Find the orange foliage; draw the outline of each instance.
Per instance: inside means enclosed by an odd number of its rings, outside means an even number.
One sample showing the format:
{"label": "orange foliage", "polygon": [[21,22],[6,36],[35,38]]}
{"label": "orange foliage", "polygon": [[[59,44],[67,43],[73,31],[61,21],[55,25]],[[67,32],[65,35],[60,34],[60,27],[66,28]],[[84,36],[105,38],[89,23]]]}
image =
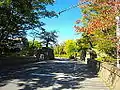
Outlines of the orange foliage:
{"label": "orange foliage", "polygon": [[[117,9],[113,6],[116,6],[117,3],[119,7],[120,2],[113,2],[113,0],[104,0],[104,3],[103,0],[82,0],[82,2],[85,1],[83,2],[87,1],[85,2],[89,1],[92,2],[96,4],[97,4],[99,5],[94,5],[93,8],[94,10],[99,11],[99,16],[93,17],[95,18],[90,18],[89,23],[88,21],[87,27],[83,27],[75,26],[76,32],[85,32],[89,34],[91,34],[96,30],[101,30],[112,27],[112,26],[116,24],[116,22],[115,18],[118,12],[114,9]],[[83,5],[83,7],[82,6],[81,4],[82,9],[83,8],[83,9],[87,7],[87,5]],[[107,6],[111,7],[107,9],[103,8],[104,7],[106,6]],[[82,16],[85,18],[88,18],[86,14]]]}
{"label": "orange foliage", "polygon": [[103,0],[105,1],[101,0],[80,0],[80,2],[91,2],[96,4],[107,5],[108,5],[115,8],[116,10],[116,8],[119,9],[120,9],[120,1],[118,0]]}

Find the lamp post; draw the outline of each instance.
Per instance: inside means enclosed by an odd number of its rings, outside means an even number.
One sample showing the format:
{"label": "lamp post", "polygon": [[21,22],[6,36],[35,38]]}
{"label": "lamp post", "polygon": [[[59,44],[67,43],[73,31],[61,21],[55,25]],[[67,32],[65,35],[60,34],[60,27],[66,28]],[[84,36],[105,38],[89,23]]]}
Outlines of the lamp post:
{"label": "lamp post", "polygon": [[116,17],[117,23],[116,34],[118,42],[117,40],[117,67],[120,68],[120,16],[118,16]]}

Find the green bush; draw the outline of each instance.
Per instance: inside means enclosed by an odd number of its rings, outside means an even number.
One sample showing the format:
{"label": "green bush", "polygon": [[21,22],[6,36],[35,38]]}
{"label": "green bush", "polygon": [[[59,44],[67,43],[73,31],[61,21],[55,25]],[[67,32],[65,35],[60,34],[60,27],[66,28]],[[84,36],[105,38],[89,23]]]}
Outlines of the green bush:
{"label": "green bush", "polygon": [[102,62],[115,62],[117,60],[109,56],[105,56],[103,57],[99,57],[95,59]]}

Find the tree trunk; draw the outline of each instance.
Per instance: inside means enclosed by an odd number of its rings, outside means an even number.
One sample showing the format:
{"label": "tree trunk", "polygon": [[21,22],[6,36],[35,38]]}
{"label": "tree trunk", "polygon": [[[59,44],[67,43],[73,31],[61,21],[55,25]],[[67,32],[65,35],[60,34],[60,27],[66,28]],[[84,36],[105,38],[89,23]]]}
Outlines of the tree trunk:
{"label": "tree trunk", "polygon": [[85,61],[86,54],[86,50],[82,50],[81,55],[80,59],[81,57],[81,60]]}
{"label": "tree trunk", "polygon": [[34,37],[32,43],[32,47],[33,49],[35,39]]}
{"label": "tree trunk", "polygon": [[47,41],[46,46],[48,49],[48,44],[49,44]]}

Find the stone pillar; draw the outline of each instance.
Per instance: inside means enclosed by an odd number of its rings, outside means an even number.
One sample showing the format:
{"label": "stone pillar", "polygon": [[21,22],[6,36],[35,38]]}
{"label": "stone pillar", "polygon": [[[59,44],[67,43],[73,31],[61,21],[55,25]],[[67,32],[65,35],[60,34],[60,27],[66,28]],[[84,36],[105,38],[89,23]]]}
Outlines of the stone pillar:
{"label": "stone pillar", "polygon": [[117,67],[120,68],[120,16],[118,16],[116,17],[117,21],[117,26],[116,31],[117,41],[118,39],[117,44]]}

